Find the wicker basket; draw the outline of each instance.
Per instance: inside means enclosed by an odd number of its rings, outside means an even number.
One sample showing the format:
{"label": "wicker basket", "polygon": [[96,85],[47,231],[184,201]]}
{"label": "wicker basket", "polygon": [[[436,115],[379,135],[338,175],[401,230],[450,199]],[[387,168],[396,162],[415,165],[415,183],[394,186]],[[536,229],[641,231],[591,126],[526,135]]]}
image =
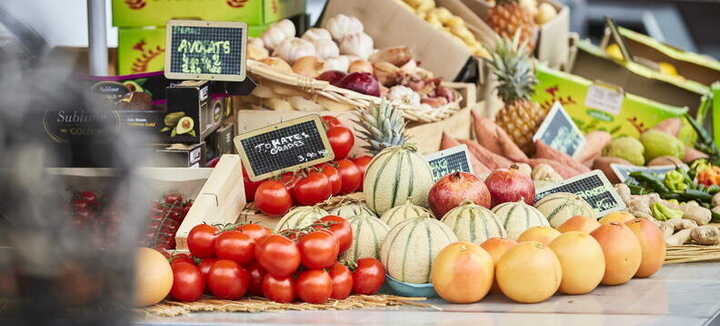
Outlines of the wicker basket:
{"label": "wicker basket", "polygon": [[[284,73],[276,71],[266,64],[252,60],[247,60],[247,67],[250,75],[260,86],[267,82],[279,84],[291,88],[288,95],[295,94],[312,99],[319,97],[355,108],[366,108],[381,101],[381,98],[362,94],[357,92],[333,86],[327,82],[292,73]],[[461,109],[462,94],[452,89],[455,94],[455,101],[438,108],[427,108],[423,106],[415,106],[404,104],[400,105],[406,120],[426,123],[439,121],[447,118]]]}

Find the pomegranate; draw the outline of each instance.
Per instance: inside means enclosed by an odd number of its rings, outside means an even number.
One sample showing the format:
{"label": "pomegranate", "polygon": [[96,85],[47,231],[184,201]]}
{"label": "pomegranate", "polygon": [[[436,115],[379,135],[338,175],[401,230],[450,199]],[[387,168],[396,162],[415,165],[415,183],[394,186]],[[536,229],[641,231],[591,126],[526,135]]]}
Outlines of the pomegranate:
{"label": "pomegranate", "polygon": [[347,75],[341,80],[340,80],[336,86],[368,95],[373,96],[380,96],[380,87],[378,81],[374,78],[372,74],[363,72],[355,72]]}
{"label": "pomegranate", "polygon": [[485,183],[492,198],[492,206],[507,202],[515,202],[523,199],[527,205],[533,205],[535,201],[535,188],[533,180],[527,175],[520,172],[517,165],[513,165],[508,169],[498,169],[494,171],[486,178]]}
{"label": "pomegranate", "polygon": [[443,217],[445,213],[458,206],[465,201],[470,201],[478,205],[490,208],[491,200],[490,193],[484,183],[474,175],[466,172],[455,172],[445,176],[436,182],[429,191],[428,200],[430,207],[432,211],[438,219]]}
{"label": "pomegranate", "polygon": [[328,70],[316,77],[316,79],[326,81],[328,81],[331,85],[340,87],[338,85],[338,84],[346,75],[344,72],[335,70]]}

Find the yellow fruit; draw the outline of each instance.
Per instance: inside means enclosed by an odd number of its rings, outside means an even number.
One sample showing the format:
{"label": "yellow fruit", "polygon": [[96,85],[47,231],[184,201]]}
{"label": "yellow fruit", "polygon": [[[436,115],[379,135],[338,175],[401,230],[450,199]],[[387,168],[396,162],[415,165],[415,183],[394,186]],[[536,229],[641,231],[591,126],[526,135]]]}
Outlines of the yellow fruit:
{"label": "yellow fruit", "polygon": [[468,242],[457,242],[447,246],[439,252],[432,265],[431,280],[434,288],[440,297],[451,303],[471,303],[479,301],[485,297],[490,289],[494,278],[494,268],[492,257],[478,245]]}
{"label": "yellow fruit", "polygon": [[559,260],[552,250],[541,243],[536,241],[528,241],[519,243],[504,254],[496,266],[496,279],[503,294],[514,301],[522,303],[535,303],[543,301],[551,297],[559,288],[562,277],[562,271]]}
{"label": "yellow fruit", "polygon": [[651,276],[661,268],[664,262],[666,254],[666,245],[663,233],[655,224],[645,219],[634,219],[626,224],[639,240],[642,252],[642,258],[640,266],[634,277],[642,278]]}
{"label": "yellow fruit", "polygon": [[558,227],[558,231],[562,233],[573,231],[579,231],[587,233],[590,233],[600,226],[601,224],[594,218],[583,216],[574,216],[566,221]]}
{"label": "yellow fruit", "polygon": [[604,276],[601,283],[605,285],[616,285],[625,283],[631,279],[636,273],[640,266],[642,258],[642,249],[639,241],[633,232],[626,225],[617,223],[611,223],[602,225],[590,234],[599,242],[604,254],[606,267]]}
{"label": "yellow fruit", "polygon": [[[494,237],[487,240],[479,245],[484,249],[491,255],[494,265],[497,265],[501,257],[511,248],[517,245],[517,241],[511,239],[507,239]],[[491,290],[492,293],[496,293],[500,291],[496,280],[494,280]]]}
{"label": "yellow fruit", "polygon": [[636,217],[627,212],[614,212],[605,216],[599,220],[600,225],[601,224],[618,223],[623,224],[632,220]]}
{"label": "yellow fruit", "polygon": [[561,233],[553,228],[548,226],[536,226],[526,230],[519,236],[517,240],[518,242],[531,241],[537,241],[547,245],[551,242],[557,237],[561,235]]}
{"label": "yellow fruit", "polygon": [[136,261],[135,290],[135,305],[141,307],[151,305],[159,302],[165,298],[171,290],[173,283],[173,273],[168,261],[162,254],[155,250],[148,248],[139,248],[137,251]]}
{"label": "yellow fruit", "polygon": [[660,72],[664,74],[675,76],[678,76],[678,73],[674,65],[671,64],[666,62],[659,62],[658,64]]}
{"label": "yellow fruit", "polygon": [[605,50],[607,55],[615,59],[621,60],[624,58],[621,51],[620,47],[616,44],[613,43],[608,46],[607,46]]}
{"label": "yellow fruit", "polygon": [[579,231],[569,231],[561,235],[551,242],[549,246],[557,256],[560,262],[562,269],[562,279],[559,290],[564,293],[569,294],[582,294],[589,293],[599,285],[605,272],[605,261],[603,252],[601,246],[592,236],[587,233]]}

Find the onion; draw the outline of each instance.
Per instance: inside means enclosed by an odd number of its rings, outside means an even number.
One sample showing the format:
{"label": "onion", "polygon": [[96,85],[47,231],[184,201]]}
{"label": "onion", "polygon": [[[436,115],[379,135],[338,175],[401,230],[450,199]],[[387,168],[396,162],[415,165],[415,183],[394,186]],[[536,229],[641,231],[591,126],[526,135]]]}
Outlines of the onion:
{"label": "onion", "polygon": [[296,73],[305,76],[313,78],[320,74],[323,70],[325,65],[324,61],[317,57],[313,56],[306,56],[300,58],[296,60],[291,69]]}
{"label": "onion", "polygon": [[349,66],[348,70],[350,73],[355,72],[363,72],[370,73],[372,74],[374,69],[371,63],[365,60],[354,60]]}
{"label": "onion", "polygon": [[259,60],[259,61],[269,66],[274,70],[278,71],[279,72],[292,73],[293,71],[289,64],[283,60],[279,58],[275,57],[270,57]]}

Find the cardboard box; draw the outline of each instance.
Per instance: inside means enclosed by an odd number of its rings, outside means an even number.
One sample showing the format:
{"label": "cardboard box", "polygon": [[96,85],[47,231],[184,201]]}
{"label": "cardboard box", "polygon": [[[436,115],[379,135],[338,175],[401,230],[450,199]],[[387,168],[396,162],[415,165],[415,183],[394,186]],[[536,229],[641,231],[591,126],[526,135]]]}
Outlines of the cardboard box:
{"label": "cardboard box", "polygon": [[224,97],[210,97],[210,83],[206,81],[185,81],[178,84],[173,84],[166,88],[167,103],[162,128],[159,130],[162,136],[162,140],[168,143],[198,143],[203,141],[207,136],[218,128],[222,122],[224,109]]}
{"label": "cardboard box", "polygon": [[182,167],[195,168],[204,166],[205,158],[206,145],[204,142],[197,144],[184,144],[156,145],[154,148],[151,159],[147,162],[147,166],[160,167]]}
{"label": "cardboard box", "polygon": [[668,105],[635,95],[629,92],[619,92],[610,86],[596,83],[578,76],[551,69],[542,65],[537,65],[536,72],[539,81],[532,100],[550,108],[557,100],[561,103],[580,129],[585,133],[594,130],[603,130],[609,132],[615,137],[626,136],[639,137],[640,133],[639,129],[647,129],[668,118],[682,116],[687,110],[686,108]]}
{"label": "cardboard box", "polygon": [[271,23],[287,17],[306,13],[306,0],[300,0],[112,0],[113,25],[120,27],[163,26],[171,19],[193,19],[213,21],[242,21],[250,25],[259,25]]}
{"label": "cardboard box", "polygon": [[206,160],[214,158],[224,154],[234,154],[236,151],[233,141],[235,134],[235,124],[233,120],[229,120],[214,132],[207,137],[206,142],[207,143]]}

